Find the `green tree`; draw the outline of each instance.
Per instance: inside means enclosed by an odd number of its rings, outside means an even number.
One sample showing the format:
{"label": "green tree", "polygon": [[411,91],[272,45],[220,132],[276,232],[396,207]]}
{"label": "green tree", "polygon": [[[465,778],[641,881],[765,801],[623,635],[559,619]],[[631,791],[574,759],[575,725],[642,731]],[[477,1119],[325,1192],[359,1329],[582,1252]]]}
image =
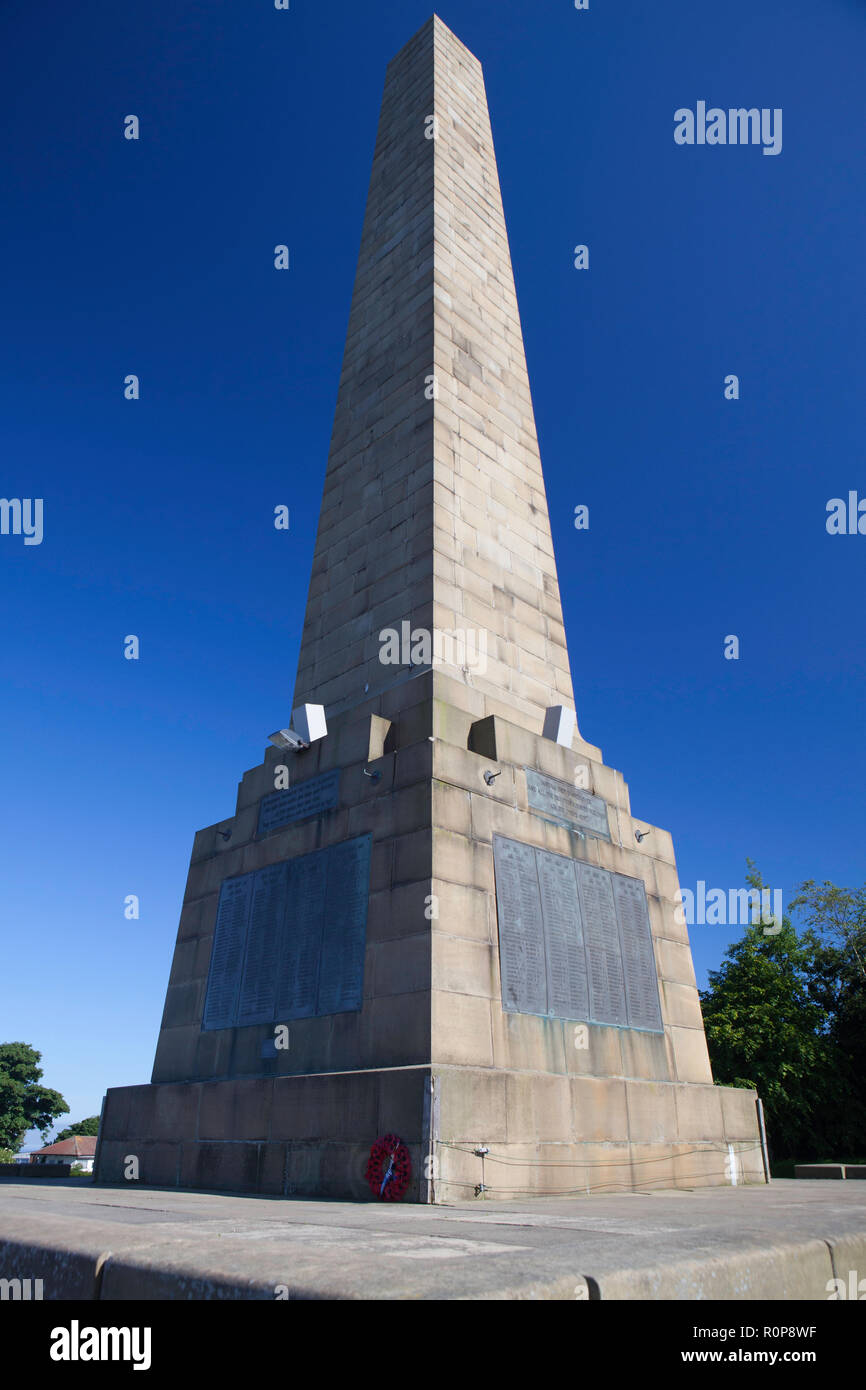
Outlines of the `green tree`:
{"label": "green tree", "polygon": [[64,1129],[56,1135],[55,1143],[76,1136],[91,1136],[96,1137],[98,1133],[99,1116],[91,1116]]}
{"label": "green tree", "polygon": [[829,1123],[832,1142],[823,1156],[852,1159],[866,1157],[866,884],[855,890],[840,888],[828,881],[819,884],[809,879],[802,883],[790,907],[801,912],[807,928],[804,937],[814,950],[815,964],[811,985],[812,998],[830,1014],[829,1035],[835,1045],[839,1084],[831,1101]]}
{"label": "green tree", "polygon": [[[769,1139],[775,1158],[817,1157],[827,1143],[840,1096],[839,1052],[831,1031],[832,1016],[824,1001],[815,996],[814,981],[820,969],[815,941],[808,937],[801,939],[787,916],[770,928],[758,917],[728,950],[721,969],[709,973],[709,989],[700,993],[703,1017],[714,1076],[718,1084],[755,1087],[764,1104]],[[760,892],[765,886],[750,860],[746,883]]]}
{"label": "green tree", "polygon": [[27,1131],[32,1128],[39,1130],[44,1138],[58,1116],[68,1112],[69,1107],[59,1092],[39,1085],[43,1074],[39,1064],[42,1055],[24,1042],[0,1043],[0,1146],[8,1147],[17,1152]]}

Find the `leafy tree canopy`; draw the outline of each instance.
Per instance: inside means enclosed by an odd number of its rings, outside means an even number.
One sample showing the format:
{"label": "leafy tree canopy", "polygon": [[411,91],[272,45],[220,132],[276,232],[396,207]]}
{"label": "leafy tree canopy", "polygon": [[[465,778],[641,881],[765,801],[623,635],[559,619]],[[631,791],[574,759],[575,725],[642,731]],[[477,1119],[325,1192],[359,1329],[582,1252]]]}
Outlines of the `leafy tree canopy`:
{"label": "leafy tree canopy", "polygon": [[77,1136],[98,1136],[99,1116],[91,1116],[66,1128],[57,1134],[54,1142],[59,1142],[63,1140]]}
{"label": "leafy tree canopy", "polygon": [[43,1074],[39,1064],[42,1055],[23,1041],[0,1044],[0,1146],[9,1148],[17,1152],[28,1129],[36,1128],[45,1137],[58,1116],[68,1112],[68,1107],[60,1092],[39,1085]]}
{"label": "leafy tree canopy", "polygon": [[[866,1147],[866,1093],[862,1077],[866,1048],[866,977],[861,966],[866,957],[866,887],[855,892],[807,880],[789,906],[804,912],[807,928],[799,935],[787,915],[770,927],[756,919],[730,948],[720,969],[709,973],[709,988],[700,995],[714,1078],[723,1085],[754,1085],[763,1101],[771,1146],[776,1157],[818,1158],[861,1151]],[[759,891],[766,886],[750,860],[745,881]]]}

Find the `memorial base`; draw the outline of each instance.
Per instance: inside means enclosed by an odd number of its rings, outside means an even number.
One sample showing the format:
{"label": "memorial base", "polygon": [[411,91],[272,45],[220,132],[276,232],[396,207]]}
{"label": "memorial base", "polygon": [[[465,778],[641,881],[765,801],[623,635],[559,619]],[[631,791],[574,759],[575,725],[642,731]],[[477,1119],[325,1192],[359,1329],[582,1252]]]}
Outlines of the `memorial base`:
{"label": "memorial base", "polygon": [[364,1175],[374,1140],[390,1131],[400,1136],[411,1154],[412,1179],[405,1201],[446,1203],[478,1197],[509,1200],[531,1195],[574,1195],[765,1182],[753,1092],[716,1086],[528,1073],[436,1065],[317,1075],[148,1085],[111,1089],[107,1094],[95,1167],[95,1181],[293,1197],[372,1199]]}

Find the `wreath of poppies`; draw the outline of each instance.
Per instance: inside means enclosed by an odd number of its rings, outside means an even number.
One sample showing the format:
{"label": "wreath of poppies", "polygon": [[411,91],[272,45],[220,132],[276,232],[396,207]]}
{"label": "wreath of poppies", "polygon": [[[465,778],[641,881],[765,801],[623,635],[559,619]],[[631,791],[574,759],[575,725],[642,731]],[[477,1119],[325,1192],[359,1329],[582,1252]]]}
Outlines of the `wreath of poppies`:
{"label": "wreath of poppies", "polygon": [[400,1201],[408,1188],[411,1174],[411,1164],[409,1152],[400,1138],[393,1134],[388,1134],[374,1142],[367,1165],[365,1176],[373,1196],[384,1201]]}

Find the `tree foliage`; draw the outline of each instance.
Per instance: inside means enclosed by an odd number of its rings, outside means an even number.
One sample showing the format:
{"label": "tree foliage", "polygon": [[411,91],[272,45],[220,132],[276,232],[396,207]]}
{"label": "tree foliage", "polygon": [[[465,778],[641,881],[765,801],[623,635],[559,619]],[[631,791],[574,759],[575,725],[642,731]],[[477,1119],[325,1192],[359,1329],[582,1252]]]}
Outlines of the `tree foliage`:
{"label": "tree foliage", "polygon": [[[798,934],[787,915],[769,931],[759,920],[748,926],[741,940],[731,946],[720,969],[709,973],[709,988],[700,995],[714,1077],[720,1085],[754,1085],[763,1101],[770,1143],[774,1158],[819,1158],[853,1156],[866,1150],[866,1094],[862,1080],[866,1051],[866,886],[854,892],[807,880],[789,906],[803,911],[807,929]],[[746,882],[760,891],[765,886],[750,860]]]}
{"label": "tree foliage", "polygon": [[17,1152],[28,1129],[35,1128],[45,1136],[58,1116],[68,1112],[68,1107],[60,1092],[39,1085],[43,1074],[39,1064],[42,1055],[27,1044],[20,1042],[0,1044],[0,1146],[7,1147]]}
{"label": "tree foliage", "polygon": [[98,1136],[99,1116],[91,1116],[64,1129],[56,1135],[55,1142],[59,1142],[63,1140],[77,1136]]}

